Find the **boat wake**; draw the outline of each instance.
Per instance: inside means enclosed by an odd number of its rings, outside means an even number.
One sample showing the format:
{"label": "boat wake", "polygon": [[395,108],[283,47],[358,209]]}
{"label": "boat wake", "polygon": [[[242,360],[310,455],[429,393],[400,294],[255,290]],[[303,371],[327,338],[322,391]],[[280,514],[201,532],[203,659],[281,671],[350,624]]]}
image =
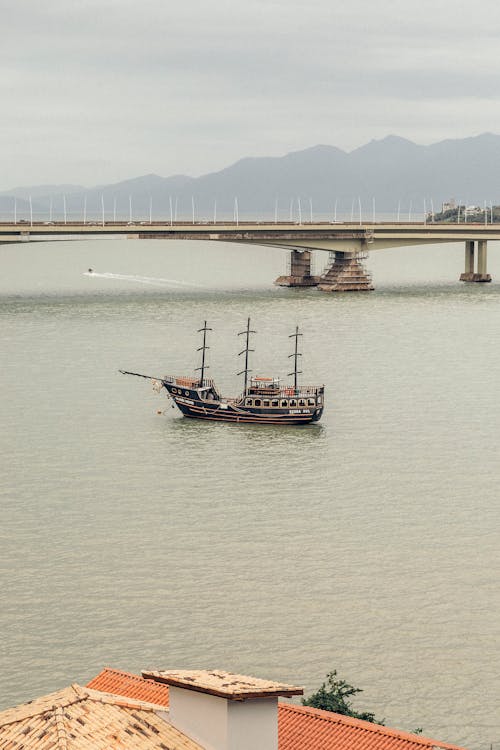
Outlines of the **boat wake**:
{"label": "boat wake", "polygon": [[117,280],[136,283],[140,283],[155,286],[177,286],[203,288],[201,285],[190,282],[169,279],[148,277],[144,276],[119,274],[108,272],[98,272],[89,270],[82,275],[86,276],[107,279]]}

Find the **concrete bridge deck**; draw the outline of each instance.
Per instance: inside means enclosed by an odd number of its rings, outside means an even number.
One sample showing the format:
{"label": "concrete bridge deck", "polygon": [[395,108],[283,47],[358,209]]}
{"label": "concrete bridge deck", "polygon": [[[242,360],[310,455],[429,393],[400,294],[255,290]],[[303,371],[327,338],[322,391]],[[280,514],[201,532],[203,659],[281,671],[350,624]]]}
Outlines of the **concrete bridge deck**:
{"label": "concrete bridge deck", "polygon": [[[36,222],[21,221],[17,222],[0,222],[0,243],[38,242],[73,239],[117,238],[140,239],[208,240],[281,247],[291,250],[290,273],[279,278],[276,283],[285,286],[316,286],[325,291],[364,291],[372,289],[370,277],[361,261],[373,250],[414,245],[459,242],[465,242],[465,265],[461,280],[482,282],[492,280],[487,271],[487,241],[500,241],[500,224],[400,222],[377,222],[373,223],[335,222],[294,223],[290,222],[234,222],[222,221],[214,223],[124,221],[120,222]],[[311,276],[311,254],[313,250],[329,251],[331,255],[331,266],[322,277]]]}
{"label": "concrete bridge deck", "polygon": [[448,223],[396,223],[382,222],[372,223],[346,222],[340,223],[326,222],[304,223],[278,222],[235,222],[221,221],[216,223],[166,222],[66,222],[22,222],[0,222],[0,242],[38,241],[58,239],[63,235],[82,239],[114,235],[145,239],[189,239],[268,244],[295,244],[302,247],[304,242],[313,243],[317,249],[325,249],[323,242],[366,241],[374,249],[415,244],[477,240],[500,240],[500,224]]}

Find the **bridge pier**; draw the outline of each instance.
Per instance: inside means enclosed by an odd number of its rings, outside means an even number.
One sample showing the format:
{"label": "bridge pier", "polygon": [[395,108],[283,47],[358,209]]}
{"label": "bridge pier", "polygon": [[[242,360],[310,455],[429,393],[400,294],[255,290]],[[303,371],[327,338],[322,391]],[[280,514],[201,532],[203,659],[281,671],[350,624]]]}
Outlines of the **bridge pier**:
{"label": "bridge pier", "polygon": [[318,289],[327,292],[349,292],[370,291],[374,289],[372,282],[371,274],[367,271],[362,262],[368,255],[366,252],[352,251],[347,252],[343,251],[334,251],[331,255],[333,258],[325,272],[320,278]]}
{"label": "bridge pier", "polygon": [[466,240],[465,245],[465,265],[464,272],[461,275],[459,280],[467,282],[491,282],[491,276],[487,271],[487,240],[478,240],[477,273],[475,270],[475,241],[471,240]]}
{"label": "bridge pier", "polygon": [[311,268],[312,252],[309,250],[297,250],[295,249],[291,251],[290,262],[290,273],[276,278],[275,285],[290,287],[306,287],[317,286],[320,277],[311,275]]}

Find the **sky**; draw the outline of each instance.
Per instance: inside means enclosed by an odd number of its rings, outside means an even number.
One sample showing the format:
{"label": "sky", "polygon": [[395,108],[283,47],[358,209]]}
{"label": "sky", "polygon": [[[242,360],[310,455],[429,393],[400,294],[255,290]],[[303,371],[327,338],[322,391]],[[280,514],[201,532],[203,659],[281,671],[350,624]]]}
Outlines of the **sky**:
{"label": "sky", "polygon": [[349,150],[392,133],[422,144],[500,130],[500,80],[498,76],[500,4],[492,0],[476,3],[451,0],[378,0],[309,0],[142,0],[2,0],[2,43],[0,48],[1,156],[0,191],[23,185],[71,183],[89,186],[110,183],[148,173],[198,175],[218,170],[246,156],[278,156],[322,143]]}

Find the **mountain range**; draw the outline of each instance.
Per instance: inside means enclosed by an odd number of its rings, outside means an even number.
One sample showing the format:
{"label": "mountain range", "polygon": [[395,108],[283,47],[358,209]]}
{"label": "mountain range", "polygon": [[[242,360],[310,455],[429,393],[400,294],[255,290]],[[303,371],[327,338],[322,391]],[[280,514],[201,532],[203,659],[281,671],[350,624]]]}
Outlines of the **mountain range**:
{"label": "mountain range", "polygon": [[221,170],[195,178],[183,175],[165,177],[149,174],[117,183],[87,188],[74,184],[30,186],[0,192],[0,213],[3,220],[12,219],[15,201],[18,218],[27,215],[30,195],[34,218],[48,218],[51,205],[53,218],[62,218],[64,202],[68,219],[82,219],[85,205],[87,219],[101,217],[103,204],[106,218],[148,218],[151,210],[153,219],[192,219],[193,205],[196,219],[233,218],[236,202],[240,218],[273,217],[277,208],[279,220],[289,220],[291,207],[295,219],[300,201],[302,214],[307,220],[312,206],[315,218],[331,216],[336,203],[340,219],[351,212],[354,204],[357,216],[359,203],[371,215],[374,201],[379,212],[396,212],[399,203],[402,211],[424,212],[424,199],[428,211],[432,203],[437,212],[442,202],[454,198],[465,204],[500,203],[500,135],[485,133],[479,136],[443,141],[425,147],[394,135],[370,142],[350,152],[328,145],[319,145],[278,157],[246,157]]}

